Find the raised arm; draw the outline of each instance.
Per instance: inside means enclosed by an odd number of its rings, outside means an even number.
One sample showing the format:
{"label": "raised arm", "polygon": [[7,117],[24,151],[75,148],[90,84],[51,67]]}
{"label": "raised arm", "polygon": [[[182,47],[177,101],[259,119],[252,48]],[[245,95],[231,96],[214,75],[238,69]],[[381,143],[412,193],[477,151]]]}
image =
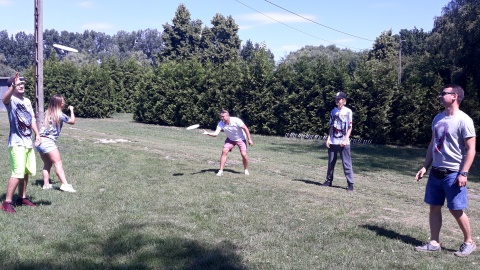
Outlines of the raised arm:
{"label": "raised arm", "polygon": [[74,112],[74,107],[72,106],[68,106],[68,108],[70,111],[70,121],[66,123],[68,124],[73,125],[74,125],[76,120]]}
{"label": "raised arm", "polygon": [[8,88],[3,97],[3,101],[4,105],[8,105],[9,104],[14,91],[15,87],[18,83],[20,83],[19,73],[18,72],[15,74],[15,78],[13,84],[14,85],[8,85]]}

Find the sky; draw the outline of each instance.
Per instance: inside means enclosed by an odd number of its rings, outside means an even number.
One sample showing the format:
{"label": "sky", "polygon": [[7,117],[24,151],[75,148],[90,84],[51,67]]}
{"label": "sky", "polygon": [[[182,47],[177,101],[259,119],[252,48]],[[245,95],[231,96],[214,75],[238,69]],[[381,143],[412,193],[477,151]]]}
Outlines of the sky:
{"label": "sky", "polygon": [[[112,0],[43,0],[43,30],[50,29],[83,33],[86,29],[113,35],[122,30],[129,32],[148,29],[163,31],[163,24],[171,24],[178,6],[183,3],[190,12],[192,20],[201,20],[205,26],[211,27],[211,20],[217,13],[232,17],[240,28],[238,33],[243,45],[248,39],[254,43],[264,44],[274,54],[277,61],[282,59],[291,52],[298,50],[305,46],[335,45],[340,48],[346,48],[356,51],[371,49],[376,38],[383,32],[390,30],[395,34],[404,29],[423,29],[426,33],[432,30],[435,17],[441,16],[443,7],[448,4],[450,0],[292,0],[136,0],[132,1]],[[35,0],[0,0],[0,30],[7,30],[10,36],[22,31],[28,34],[34,34],[34,8]]]}

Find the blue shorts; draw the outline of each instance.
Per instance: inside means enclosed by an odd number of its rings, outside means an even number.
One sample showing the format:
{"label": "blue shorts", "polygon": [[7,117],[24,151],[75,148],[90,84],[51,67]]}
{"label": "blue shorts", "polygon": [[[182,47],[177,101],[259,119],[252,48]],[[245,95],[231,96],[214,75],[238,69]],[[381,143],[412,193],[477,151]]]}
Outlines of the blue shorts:
{"label": "blue shorts", "polygon": [[427,182],[424,201],[428,204],[433,205],[444,205],[445,199],[447,199],[447,207],[451,210],[462,210],[468,208],[467,190],[465,186],[459,188],[458,183],[454,183],[459,173],[452,173],[447,175],[443,178],[438,178],[433,175],[431,171]]}
{"label": "blue shorts", "polygon": [[41,137],[41,141],[42,143],[40,145],[36,146],[36,150],[41,154],[45,154],[52,151],[53,150],[57,149],[57,147],[54,140],[51,139],[46,137]]}

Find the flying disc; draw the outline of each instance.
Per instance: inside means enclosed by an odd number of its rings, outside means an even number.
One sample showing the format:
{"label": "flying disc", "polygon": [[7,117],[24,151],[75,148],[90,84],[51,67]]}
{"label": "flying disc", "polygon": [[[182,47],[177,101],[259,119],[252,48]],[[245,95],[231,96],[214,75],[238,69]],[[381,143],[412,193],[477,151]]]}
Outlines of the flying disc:
{"label": "flying disc", "polygon": [[66,51],[71,52],[78,52],[78,50],[73,48],[68,47],[63,45],[55,44],[53,44],[53,47]]}
{"label": "flying disc", "polygon": [[197,128],[201,126],[199,124],[195,124],[190,126],[189,126],[185,129],[190,130],[192,130]]}

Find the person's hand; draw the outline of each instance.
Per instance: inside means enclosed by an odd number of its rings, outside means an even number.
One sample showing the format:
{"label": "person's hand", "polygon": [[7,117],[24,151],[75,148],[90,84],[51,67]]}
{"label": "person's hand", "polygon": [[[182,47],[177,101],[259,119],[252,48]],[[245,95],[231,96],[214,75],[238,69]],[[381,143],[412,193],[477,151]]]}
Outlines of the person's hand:
{"label": "person's hand", "polygon": [[458,183],[459,188],[460,187],[463,187],[467,185],[467,177],[460,174],[459,173],[454,183],[452,184]]}
{"label": "person's hand", "polygon": [[426,172],[426,168],[424,167],[423,167],[417,172],[416,176],[416,180],[417,182],[421,180]]}
{"label": "person's hand", "polygon": [[73,111],[74,107],[70,105],[69,107],[68,105],[68,109],[71,111]]}
{"label": "person's hand", "polygon": [[248,142],[250,146],[253,146],[254,144],[252,140],[250,139],[249,138]]}
{"label": "person's hand", "polygon": [[201,134],[207,135],[211,134],[203,129],[203,133]]}
{"label": "person's hand", "polygon": [[35,146],[37,146],[41,145],[42,141],[40,136],[38,137],[36,137],[35,144]]}
{"label": "person's hand", "polygon": [[343,140],[345,141],[342,141],[340,145],[341,147],[345,147],[346,143],[347,145],[347,140]]}
{"label": "person's hand", "polygon": [[330,148],[330,143],[331,145],[330,139],[327,139],[326,144],[327,148]]}
{"label": "person's hand", "polygon": [[16,72],[14,82],[14,83],[16,87],[19,83],[20,85],[21,80],[20,82],[20,77],[18,72]]}

